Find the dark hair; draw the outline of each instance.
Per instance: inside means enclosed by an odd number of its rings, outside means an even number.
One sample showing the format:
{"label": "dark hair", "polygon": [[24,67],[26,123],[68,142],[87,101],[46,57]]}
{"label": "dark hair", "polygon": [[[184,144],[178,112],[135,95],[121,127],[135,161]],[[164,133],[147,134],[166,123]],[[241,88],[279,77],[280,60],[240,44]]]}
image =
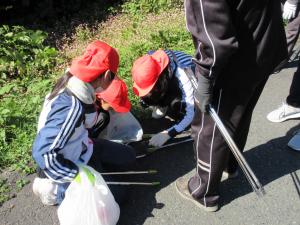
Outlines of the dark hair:
{"label": "dark hair", "polygon": [[48,100],[50,100],[54,98],[59,92],[61,90],[66,87],[67,84],[69,80],[73,75],[71,73],[67,72],[63,75],[63,76],[58,79],[51,92],[48,98]]}
{"label": "dark hair", "polygon": [[[66,87],[67,84],[69,80],[73,75],[69,72],[66,72],[63,76],[58,79],[51,92],[48,98],[48,100],[50,100],[57,96],[57,95],[59,92],[61,90]],[[115,78],[115,74],[112,72],[110,72],[108,80],[111,81]],[[104,76],[100,75],[99,76],[100,78],[104,78]]]}
{"label": "dark hair", "polygon": [[142,101],[148,105],[159,105],[160,101],[164,98],[167,91],[170,78],[170,67],[168,66],[169,67],[165,68],[159,77],[151,91],[146,95],[142,97],[141,98]]}

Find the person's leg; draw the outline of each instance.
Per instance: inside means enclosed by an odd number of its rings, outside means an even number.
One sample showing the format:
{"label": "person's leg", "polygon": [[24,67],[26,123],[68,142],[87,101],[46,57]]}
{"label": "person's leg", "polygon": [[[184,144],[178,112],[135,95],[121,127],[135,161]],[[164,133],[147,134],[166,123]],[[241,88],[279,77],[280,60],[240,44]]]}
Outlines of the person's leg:
{"label": "person's leg", "polygon": [[272,111],[267,115],[267,119],[272,122],[282,122],[287,120],[290,119],[300,118],[300,62],[299,60],[297,69],[294,74],[292,82],[290,88],[289,94],[286,99],[286,102],[285,102],[278,108]]}
{"label": "person's leg", "polygon": [[114,168],[118,170],[123,170],[131,167],[135,163],[136,159],[135,153],[134,149],[130,146],[118,143],[103,139],[95,139],[94,142],[94,150],[91,159],[90,158],[89,164],[90,164],[96,167],[101,167],[98,169],[100,169],[105,166],[106,168],[109,167]]}
{"label": "person's leg", "polygon": [[[91,158],[88,163],[89,167],[90,166],[100,173],[104,171],[122,171],[131,169],[135,162],[136,158],[134,150],[129,146],[117,143],[102,139],[94,140],[94,151]],[[118,204],[125,203],[126,199],[128,188],[127,186],[115,185],[108,185],[114,197]],[[115,177],[108,176],[104,176],[105,181],[115,181],[120,180]]]}
{"label": "person's leg", "polygon": [[[213,207],[218,204],[219,196],[219,185],[224,168],[225,168],[230,151],[226,143],[214,122],[208,114],[204,114],[199,111],[198,107],[196,107],[195,118],[192,124],[192,129],[197,155],[196,153],[197,161],[196,174],[188,181],[188,187],[191,194],[197,201],[206,207]],[[253,86],[244,88],[236,86],[228,87],[221,90],[217,99],[215,99],[214,104],[215,109],[230,133],[234,139],[240,138],[237,144],[241,147],[243,146],[246,139],[250,123],[251,115],[253,109],[265,83],[265,81],[263,81],[260,88],[253,84]],[[243,125],[239,125],[244,118],[246,120]],[[251,107],[250,113],[245,112]],[[245,131],[241,131],[242,127]]]}
{"label": "person's leg", "polygon": [[[237,131],[234,137],[235,142],[240,150],[243,151],[247,138],[249,131],[252,115],[255,106],[261,94],[267,80],[266,80],[261,82],[261,83],[256,89],[245,110],[242,118],[237,128]],[[230,174],[234,174],[237,170],[238,166],[238,164],[235,158],[231,152],[230,152],[227,165],[224,170]]]}
{"label": "person's leg", "polygon": [[296,72],[294,74],[292,82],[290,87],[290,91],[288,97],[287,95],[286,103],[294,107],[300,108],[300,63],[299,61],[298,66]]}
{"label": "person's leg", "polygon": [[[222,159],[227,158],[229,151],[225,142],[211,117],[206,113],[202,113],[196,105],[195,115],[194,119],[192,123],[192,134],[194,141],[195,150],[196,154],[196,174],[190,179],[188,183],[188,187],[190,194],[202,204],[206,207],[213,207],[217,205],[219,197],[218,190],[218,183],[221,178],[221,176],[225,163]],[[220,104],[217,104],[215,109],[219,114],[219,108]]]}
{"label": "person's leg", "polygon": [[298,10],[297,15],[295,18],[288,22],[287,26],[286,27],[286,36],[288,51],[288,55],[289,57],[292,53],[292,51],[298,39],[300,30],[300,10]]}

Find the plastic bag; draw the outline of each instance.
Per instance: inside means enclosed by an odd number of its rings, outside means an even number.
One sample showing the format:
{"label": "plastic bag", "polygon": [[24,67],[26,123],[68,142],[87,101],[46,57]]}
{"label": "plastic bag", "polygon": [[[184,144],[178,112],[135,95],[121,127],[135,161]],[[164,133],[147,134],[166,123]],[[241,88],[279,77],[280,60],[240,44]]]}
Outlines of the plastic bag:
{"label": "plastic bag", "polygon": [[80,168],[79,177],[78,175],[74,181],[73,180],[66,191],[64,199],[58,209],[58,217],[61,225],[113,225],[117,224],[119,217],[120,213],[120,209],[113,196],[101,175],[96,171],[90,167],[85,166]]}
{"label": "plastic bag", "polygon": [[118,113],[112,110],[109,110],[110,117],[110,121],[107,127],[100,133],[99,138],[101,138],[121,143],[128,143],[132,142],[139,141],[142,139],[143,134],[143,130],[140,124],[137,120],[130,112],[126,113]]}

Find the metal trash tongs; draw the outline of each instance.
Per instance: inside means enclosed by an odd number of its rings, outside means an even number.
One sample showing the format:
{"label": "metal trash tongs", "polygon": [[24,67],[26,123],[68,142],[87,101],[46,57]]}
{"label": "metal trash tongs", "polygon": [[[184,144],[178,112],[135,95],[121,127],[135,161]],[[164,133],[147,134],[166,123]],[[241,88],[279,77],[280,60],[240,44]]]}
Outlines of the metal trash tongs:
{"label": "metal trash tongs", "polygon": [[[246,177],[252,188],[255,193],[260,197],[262,197],[265,193],[263,186],[261,184],[251,168],[237,146],[227,130],[223,123],[214,109],[210,104],[208,107],[208,112],[216,124],[223,137],[229,146],[231,151],[236,159]],[[198,85],[197,81],[191,69],[185,69],[185,71],[189,78],[195,92],[198,92],[198,88],[197,90]]]}

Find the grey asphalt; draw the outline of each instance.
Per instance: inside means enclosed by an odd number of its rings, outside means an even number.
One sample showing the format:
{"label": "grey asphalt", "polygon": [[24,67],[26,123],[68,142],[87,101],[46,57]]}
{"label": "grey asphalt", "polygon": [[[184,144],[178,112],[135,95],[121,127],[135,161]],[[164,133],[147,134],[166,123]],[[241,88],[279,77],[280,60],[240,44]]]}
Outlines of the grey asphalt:
{"label": "grey asphalt", "polygon": [[[286,145],[295,130],[300,129],[299,120],[292,120],[281,123],[271,123],[266,120],[266,114],[279,106],[285,99],[288,93],[296,63],[291,63],[289,67],[277,74],[271,76],[254,111],[251,127],[244,155],[265,188],[267,194],[260,200],[254,193],[241,172],[237,179],[224,181],[221,185],[221,209],[214,213],[207,213],[198,208],[192,203],[180,197],[177,193],[174,186],[176,178],[180,176],[189,176],[194,173],[194,166],[192,144],[187,144],[165,149],[139,161],[139,169],[154,168],[159,170],[158,175],[136,177],[137,180],[161,180],[161,186],[157,188],[145,187],[132,187],[128,193],[129,200],[121,209],[120,225],[137,225],[141,224],[152,225],[196,225],[209,224],[224,225],[228,224],[239,225],[278,224],[283,225],[300,224],[300,200],[299,191],[300,185],[298,177],[300,173],[300,153],[288,149]],[[57,207],[43,206],[37,198],[33,196],[30,183],[14,198],[4,204],[0,209],[0,225],[15,225],[19,224],[26,225],[46,225],[59,224],[56,214]],[[34,175],[28,177],[31,181]]]}

